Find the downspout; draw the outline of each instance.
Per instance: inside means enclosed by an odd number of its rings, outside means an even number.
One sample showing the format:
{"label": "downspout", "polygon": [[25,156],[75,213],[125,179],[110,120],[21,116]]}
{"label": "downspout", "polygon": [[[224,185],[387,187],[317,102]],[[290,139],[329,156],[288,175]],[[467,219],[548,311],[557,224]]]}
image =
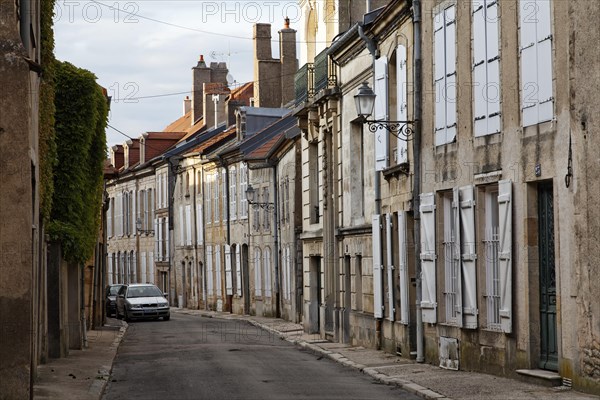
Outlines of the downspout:
{"label": "downspout", "polygon": [[[365,34],[362,24],[358,23],[358,33],[360,38],[364,41],[366,46],[372,57],[372,67],[374,73],[375,70],[375,62],[378,57],[379,59],[379,54],[376,41]],[[374,190],[375,212],[376,216],[381,214],[381,175],[374,164]],[[382,344],[382,318],[376,318],[376,335],[377,349],[380,349]],[[373,88],[375,86],[375,77],[373,73]],[[383,296],[383,292],[379,294]],[[375,140],[375,135],[372,139]],[[381,247],[379,251],[381,254]],[[382,305],[383,303],[383,298],[382,299]]]}
{"label": "downspout", "polygon": [[[217,158],[225,170],[225,190],[226,213],[227,229],[226,238],[226,242],[230,250],[231,251],[231,234],[230,211],[230,192],[229,171],[228,167],[221,156],[217,154]],[[232,313],[233,307],[232,303],[233,299],[233,291],[231,295],[227,294],[227,272],[225,272],[225,280],[226,282],[225,295],[230,313]],[[230,251],[230,257],[232,256]],[[230,277],[233,279],[233,276]],[[232,272],[229,273],[232,274]],[[232,287],[233,290],[233,284]]]}
{"label": "downspout", "polygon": [[[207,286],[206,267],[206,245],[203,239],[202,246],[203,261],[202,278],[202,291],[204,307],[205,310],[208,310]],[[204,207],[206,200],[205,195],[204,184],[205,180],[204,169],[201,163],[201,169],[200,167],[201,175],[201,184],[202,188],[201,195],[202,196],[201,203],[203,205],[202,210],[202,221],[205,221],[204,214],[205,207]],[[203,229],[202,235],[204,239],[206,238],[205,231],[205,224],[203,223],[201,228]]]}
{"label": "downspout", "polygon": [[[195,264],[194,268],[198,271],[199,261],[198,255],[199,233],[200,228],[197,223],[198,221],[198,217],[197,196],[198,186],[201,187],[201,181],[199,178],[197,185],[194,185],[193,196],[193,208],[195,217],[193,222],[195,227],[195,235],[194,252],[194,256]],[[191,167],[192,169],[194,182],[196,182],[197,172],[196,168],[193,163]],[[198,284],[198,277],[196,274],[196,287],[198,287],[197,282]],[[198,301],[195,308],[200,309]]]}
{"label": "downspout", "polygon": [[273,206],[275,228],[274,231],[274,242],[275,252],[276,256],[274,261],[275,283],[276,309],[276,319],[281,317],[280,295],[279,272],[279,259],[280,255],[279,236],[280,225],[278,217],[278,206],[279,202],[277,165],[276,163],[272,163],[273,174],[274,180],[273,179],[274,195],[274,208]]}
{"label": "downspout", "polygon": [[422,97],[422,60],[421,37],[421,0],[413,0],[414,68],[414,117],[415,123],[414,127],[413,150],[414,165],[413,194],[414,241],[415,251],[416,283],[416,334],[417,354],[416,361],[422,363],[425,361],[424,356],[423,327],[421,302],[422,298],[422,282],[421,275],[422,273],[420,255],[420,213],[419,209],[420,205],[421,177],[421,159],[420,155],[421,143]]}

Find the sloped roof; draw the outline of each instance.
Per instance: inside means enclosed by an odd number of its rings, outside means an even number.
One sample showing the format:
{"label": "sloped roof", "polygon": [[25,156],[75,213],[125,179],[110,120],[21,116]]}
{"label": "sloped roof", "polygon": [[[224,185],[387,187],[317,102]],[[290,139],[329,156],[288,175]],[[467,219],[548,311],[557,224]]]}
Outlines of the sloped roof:
{"label": "sloped roof", "polygon": [[234,101],[243,102],[247,104],[249,103],[250,98],[254,96],[254,82],[249,82],[231,91],[229,98],[230,101]]}
{"label": "sloped roof", "polygon": [[206,150],[210,148],[214,145],[220,143],[218,142],[226,141],[235,137],[236,135],[236,131],[235,127],[230,129],[220,133],[207,140],[203,142],[192,150],[191,149],[191,153],[202,153]]}

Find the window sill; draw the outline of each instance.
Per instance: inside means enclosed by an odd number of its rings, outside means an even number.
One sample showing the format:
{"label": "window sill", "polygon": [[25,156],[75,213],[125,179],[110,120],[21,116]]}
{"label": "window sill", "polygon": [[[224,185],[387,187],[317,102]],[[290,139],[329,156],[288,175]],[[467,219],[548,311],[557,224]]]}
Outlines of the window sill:
{"label": "window sill", "polygon": [[401,163],[383,170],[382,173],[385,179],[389,181],[392,177],[399,179],[400,175],[403,175],[408,176],[410,171],[410,166],[408,162],[406,163]]}

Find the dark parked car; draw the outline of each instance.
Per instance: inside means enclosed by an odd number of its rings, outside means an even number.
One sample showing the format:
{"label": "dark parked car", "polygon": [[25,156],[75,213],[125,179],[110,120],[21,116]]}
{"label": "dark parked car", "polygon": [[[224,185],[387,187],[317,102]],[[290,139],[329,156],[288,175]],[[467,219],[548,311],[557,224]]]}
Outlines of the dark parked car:
{"label": "dark parked car", "polygon": [[150,284],[131,284],[127,285],[123,285],[120,289],[117,296],[117,318],[123,318],[127,321],[135,319],[151,318],[156,319],[161,317],[166,321],[170,319],[170,310],[168,301],[163,293],[157,286]]}
{"label": "dark parked car", "polygon": [[116,316],[116,297],[119,290],[123,285],[121,284],[114,284],[106,287],[105,296],[106,312],[106,316],[109,317]]}

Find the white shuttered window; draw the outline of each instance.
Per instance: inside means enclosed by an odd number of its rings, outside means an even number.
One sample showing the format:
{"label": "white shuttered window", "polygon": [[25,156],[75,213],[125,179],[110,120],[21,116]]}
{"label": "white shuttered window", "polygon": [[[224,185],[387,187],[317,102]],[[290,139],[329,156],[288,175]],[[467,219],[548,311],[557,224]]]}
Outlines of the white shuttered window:
{"label": "white shuttered window", "polygon": [[[374,91],[376,95],[374,109],[375,120],[381,120],[386,121],[389,119],[388,102],[388,60],[386,56],[382,56],[375,61],[375,76]],[[388,157],[389,135],[386,129],[378,129],[375,133],[374,137],[375,143],[376,168],[377,172],[388,167]]]}
{"label": "white shuttered window", "polygon": [[374,298],[373,302],[374,306],[374,317],[379,319],[383,317],[382,269],[381,222],[381,215],[374,215],[372,221],[372,252],[373,274],[373,294]]}
{"label": "white shuttered window", "polygon": [[461,243],[460,247],[461,251],[462,299],[463,323],[463,327],[470,329],[477,329],[477,318],[478,314],[477,303],[476,247],[475,230],[475,210],[474,189],[472,185],[459,188],[460,196],[459,210],[460,208]]}
{"label": "white shuttered window", "polygon": [[[407,95],[408,87],[407,62],[407,51],[405,45],[398,45],[396,53],[397,94],[397,120],[402,121],[408,121],[408,99]],[[397,142],[396,162],[400,164],[408,162],[408,142],[398,137]]]}
{"label": "white shuttered window", "polygon": [[511,203],[512,191],[511,180],[499,181],[498,202],[499,215],[498,240],[499,280],[500,290],[500,306],[499,313],[502,331],[508,333],[512,333],[512,292],[511,288],[512,284],[512,216]]}
{"label": "white shuttered window", "polygon": [[474,127],[474,136],[481,136],[500,132],[500,110],[499,45],[498,0],[472,0],[473,69]]}
{"label": "white shuttered window", "polygon": [[423,322],[432,323],[436,323],[437,306],[436,293],[436,252],[435,248],[436,244],[435,224],[435,197],[434,193],[426,193],[420,195],[421,204],[420,206],[421,228],[421,253],[420,255],[422,267],[422,297],[421,301],[422,315]]}
{"label": "white shuttered window", "polygon": [[520,41],[521,63],[521,75],[522,123],[524,127],[551,120],[554,114],[553,107],[552,46],[551,0],[520,0]]}
{"label": "white shuttered window", "polygon": [[454,5],[440,11],[434,18],[434,59],[435,63],[434,74],[435,96],[435,141],[436,145],[441,145],[453,142],[456,135],[456,102],[457,98],[456,75],[456,32],[455,7]]}

